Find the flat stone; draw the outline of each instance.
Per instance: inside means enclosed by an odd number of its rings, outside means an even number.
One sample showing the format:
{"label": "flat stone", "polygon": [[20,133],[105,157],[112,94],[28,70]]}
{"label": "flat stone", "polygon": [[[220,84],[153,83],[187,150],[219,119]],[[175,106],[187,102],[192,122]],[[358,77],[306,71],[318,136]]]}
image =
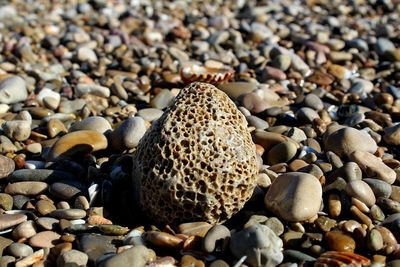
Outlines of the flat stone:
{"label": "flat stone", "polygon": [[107,98],[110,96],[110,89],[106,87],[96,84],[87,84],[79,83],[75,88],[75,93],[76,97],[80,97],[86,94],[90,94],[95,96]]}
{"label": "flat stone", "polygon": [[34,196],[45,192],[48,188],[48,184],[43,182],[29,181],[25,181],[27,182],[18,182],[10,184],[7,185],[5,189],[5,193],[12,195],[17,195]]}
{"label": "flat stone", "polygon": [[84,218],[86,215],[86,211],[79,209],[59,209],[52,211],[50,214],[50,216],[55,217],[61,219],[74,220]]}
{"label": "flat stone", "polygon": [[349,157],[352,161],[356,162],[363,171],[369,177],[375,177],[375,176],[379,179],[384,181],[390,184],[394,183],[396,179],[396,175],[395,171],[383,163],[382,159],[377,157],[369,152],[361,151],[356,151],[351,153]]}
{"label": "flat stone", "polygon": [[6,238],[2,236],[0,236],[0,260],[2,257],[4,249],[8,247],[9,245],[13,243],[13,240]]}
{"label": "flat stone", "polygon": [[49,190],[50,193],[56,197],[62,200],[67,200],[71,199],[77,195],[83,193],[85,189],[85,186],[81,183],[75,180],[61,180],[50,185]]}
{"label": "flat stone", "polygon": [[12,76],[1,81],[0,84],[0,103],[7,104],[12,104],[26,100],[28,96],[26,88],[26,84],[24,79],[18,76]]}
{"label": "flat stone", "polygon": [[307,220],[315,216],[320,209],[322,198],[322,188],[317,178],[309,174],[297,172],[289,172],[277,177],[270,187],[265,197],[264,201],[266,208],[272,211],[280,218],[285,220],[294,222]]}
{"label": "flat stone", "polygon": [[113,148],[120,151],[122,150],[135,148],[147,130],[144,119],[140,117],[130,117],[125,120],[120,124],[118,126],[112,133],[110,138],[111,144]]}
{"label": "flat stone", "polygon": [[[368,133],[361,131],[351,127],[344,127],[346,128],[339,129],[328,135],[324,142],[326,151],[332,151],[336,154],[341,157],[348,156],[355,151],[367,152],[374,153],[377,149],[377,144]],[[364,142],[360,142],[361,139]]]}
{"label": "flat stone", "polygon": [[22,169],[20,170],[16,170],[8,177],[8,181],[11,183],[21,182],[24,181],[30,181],[45,182],[50,183],[59,180],[66,180],[75,179],[75,176],[67,172],[57,170],[43,169]]}
{"label": "flat stone", "polygon": [[57,229],[59,224],[59,220],[54,218],[48,217],[41,217],[36,220],[37,225],[38,225],[44,229],[49,230],[55,231]]}
{"label": "flat stone", "polygon": [[17,225],[27,220],[27,216],[23,214],[0,214],[0,231]]}
{"label": "flat stone", "polygon": [[84,154],[93,152],[107,148],[108,143],[106,138],[104,135],[92,130],[82,130],[80,131],[72,132],[67,134],[63,136],[54,144],[49,153],[48,158],[49,161],[53,161],[65,157],[69,157],[73,156],[77,154],[84,153]]}
{"label": "flat stone", "polygon": [[111,130],[112,128],[110,124],[105,118],[98,116],[94,116],[83,119],[82,121],[75,122],[71,127],[70,126],[69,132],[71,132],[83,130],[91,130],[96,131],[102,134],[105,134],[112,131]]}
{"label": "flat stone", "polygon": [[376,200],[375,196],[372,190],[367,183],[361,180],[352,180],[347,183],[345,190],[347,194],[351,197],[357,198],[369,207],[370,207],[375,204]]}
{"label": "flat stone", "polygon": [[50,248],[54,247],[58,240],[60,239],[61,235],[58,234],[58,233],[51,231],[42,231],[33,236],[29,239],[29,245],[33,247],[46,248]]}

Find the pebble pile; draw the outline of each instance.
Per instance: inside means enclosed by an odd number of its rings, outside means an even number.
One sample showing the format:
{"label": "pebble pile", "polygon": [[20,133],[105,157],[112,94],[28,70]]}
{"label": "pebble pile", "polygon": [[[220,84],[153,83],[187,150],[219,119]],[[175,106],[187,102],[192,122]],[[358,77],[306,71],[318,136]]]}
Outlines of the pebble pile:
{"label": "pebble pile", "polygon": [[[0,266],[46,266],[157,267],[168,266],[195,267],[258,266],[400,266],[400,0],[368,0],[194,1],[122,1],[104,0],[82,1],[16,1],[0,6]],[[187,97],[186,90],[199,87],[210,88],[205,97]]]}

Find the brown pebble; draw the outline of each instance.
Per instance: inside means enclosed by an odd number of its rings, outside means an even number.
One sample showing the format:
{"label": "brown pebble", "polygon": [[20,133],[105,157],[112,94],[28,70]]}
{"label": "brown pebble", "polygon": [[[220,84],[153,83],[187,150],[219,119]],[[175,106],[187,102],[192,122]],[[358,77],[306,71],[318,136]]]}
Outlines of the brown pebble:
{"label": "brown pebble", "polygon": [[356,244],[353,238],[346,234],[342,232],[338,231],[333,231],[326,233],[324,237],[326,244],[329,250],[331,250],[343,252],[354,252],[356,245]]}
{"label": "brown pebble", "polygon": [[205,267],[205,265],[203,261],[197,259],[192,256],[188,255],[186,255],[182,257],[181,262],[179,266],[182,267]]}

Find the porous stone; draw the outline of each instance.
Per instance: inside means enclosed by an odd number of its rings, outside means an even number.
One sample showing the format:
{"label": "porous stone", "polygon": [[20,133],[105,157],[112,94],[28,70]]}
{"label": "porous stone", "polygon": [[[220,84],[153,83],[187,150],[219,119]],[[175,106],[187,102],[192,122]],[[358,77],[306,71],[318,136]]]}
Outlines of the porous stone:
{"label": "porous stone", "polygon": [[[377,149],[377,144],[368,133],[361,131],[351,127],[344,127],[346,128],[339,129],[328,135],[324,142],[326,151],[332,151],[336,154],[341,157],[345,156],[349,156],[352,152],[357,151],[367,152],[374,153]],[[362,140],[362,142],[359,141]]]}
{"label": "porous stone", "polygon": [[152,127],[141,140],[134,155],[133,181],[136,198],[145,212],[152,218],[160,222],[199,221],[220,222],[229,218],[235,213],[240,210],[251,195],[256,184],[257,173],[256,154],[255,147],[247,130],[245,118],[240,112],[226,94],[209,84],[201,83],[193,83],[181,91],[173,103],[159,120],[153,123]]}
{"label": "porous stone", "polygon": [[233,255],[238,258],[245,256],[247,256],[245,261],[252,266],[260,266],[269,267],[276,266],[283,261],[283,256],[282,252],[283,242],[268,226],[262,225],[257,223],[240,231],[233,234],[230,243],[230,249]]}
{"label": "porous stone", "polygon": [[294,222],[307,220],[315,216],[319,210],[322,199],[322,188],[317,178],[310,174],[298,172],[288,172],[277,177],[270,187],[265,197],[264,201],[266,208],[272,211],[280,218],[289,221],[294,221]]}

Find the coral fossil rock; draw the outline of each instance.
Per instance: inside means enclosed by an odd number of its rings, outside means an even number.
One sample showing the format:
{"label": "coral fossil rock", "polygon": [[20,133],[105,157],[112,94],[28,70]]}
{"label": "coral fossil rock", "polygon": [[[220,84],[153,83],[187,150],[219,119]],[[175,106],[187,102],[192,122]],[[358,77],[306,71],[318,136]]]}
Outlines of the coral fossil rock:
{"label": "coral fossil rock", "polygon": [[257,167],[255,146],[247,129],[246,120],[226,94],[209,84],[196,82],[189,85],[182,90],[160,119],[155,122],[140,142],[134,155],[133,179],[135,195],[145,213],[151,218],[161,223],[175,223],[187,221],[207,221],[211,223],[216,223],[224,221],[242,208],[245,203],[251,196],[256,184]]}

